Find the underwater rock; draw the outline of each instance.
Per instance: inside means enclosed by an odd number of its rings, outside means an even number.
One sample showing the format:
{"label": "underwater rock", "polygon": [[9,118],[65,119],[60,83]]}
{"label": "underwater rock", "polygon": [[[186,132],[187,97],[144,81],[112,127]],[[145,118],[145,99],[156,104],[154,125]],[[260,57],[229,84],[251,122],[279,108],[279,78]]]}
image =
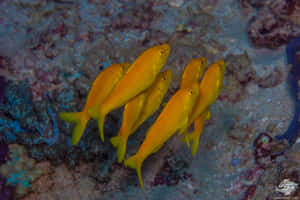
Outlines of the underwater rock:
{"label": "underwater rock", "polygon": [[264,77],[258,78],[256,82],[257,82],[258,86],[262,88],[267,88],[274,87],[280,84],[284,81],[284,73],[282,68],[276,67],[273,72],[272,72],[268,75]]}
{"label": "underwater rock", "polygon": [[219,98],[221,100],[226,100],[233,103],[241,100],[242,98],[246,93],[246,88],[250,82],[254,82],[256,79],[256,72],[252,65],[252,63],[246,52],[244,54],[236,55],[231,54],[227,55],[225,59],[226,67],[224,78],[224,82],[223,84],[224,86],[220,93]]}
{"label": "underwater rock", "polygon": [[153,9],[153,2],[151,1],[146,1],[145,3],[141,4],[138,3],[128,4],[127,7],[124,7],[124,12],[119,13],[116,18],[112,20],[113,23],[108,27],[107,28],[111,29],[111,28],[115,30],[118,29],[124,30],[125,29],[150,29],[151,25],[155,18],[157,18],[160,14],[160,13]]}
{"label": "underwater rock", "polygon": [[248,28],[248,34],[250,39],[252,43],[255,47],[265,47],[273,49],[285,44],[295,37],[300,34],[300,28],[299,21],[300,17],[299,15],[300,7],[300,3],[295,0],[276,0],[259,10],[257,16],[252,17],[249,21]]}
{"label": "underwater rock", "polygon": [[23,199],[25,200],[31,200],[54,199],[68,199],[79,200],[84,199],[89,200],[101,198],[102,200],[102,196],[99,191],[99,187],[91,177],[92,173],[90,163],[82,163],[74,169],[70,169],[65,165],[61,165],[57,167],[53,170],[49,171],[39,178],[33,185],[34,191],[30,194]]}
{"label": "underwater rock", "polygon": [[286,148],[287,144],[283,143],[278,143],[267,133],[260,133],[254,141],[254,148],[255,162],[261,167],[265,169],[266,168],[274,166],[279,161],[283,159],[284,149]]}

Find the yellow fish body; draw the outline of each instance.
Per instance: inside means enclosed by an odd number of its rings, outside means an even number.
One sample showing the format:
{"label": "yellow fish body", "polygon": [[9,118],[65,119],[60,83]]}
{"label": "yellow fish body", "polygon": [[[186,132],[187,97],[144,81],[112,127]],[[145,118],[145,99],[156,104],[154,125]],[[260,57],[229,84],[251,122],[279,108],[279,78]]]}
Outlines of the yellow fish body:
{"label": "yellow fish body", "polygon": [[[181,89],[184,88],[190,87],[192,84],[197,83],[199,82],[203,73],[207,63],[205,58],[203,57],[192,60],[188,63],[184,70],[181,80],[180,87]],[[189,137],[187,132],[185,132],[184,136],[183,141],[185,141],[189,148]]]}
{"label": "yellow fish body", "polygon": [[199,140],[201,134],[204,126],[205,121],[209,119],[210,117],[210,112],[208,108],[194,121],[194,130],[190,136],[189,135],[191,141],[193,141],[192,148],[192,155],[195,156],[198,148]]}
{"label": "yellow fish body", "polygon": [[216,100],[224,77],[225,65],[224,61],[220,60],[215,63],[212,64],[207,70],[201,82],[200,83],[199,95],[195,105],[194,106],[192,113],[190,115],[189,120],[189,124],[190,124],[202,113],[208,108],[208,106]]}
{"label": "yellow fish body", "polygon": [[106,115],[111,111],[124,105],[131,99],[151,86],[155,79],[157,75],[160,71],[164,65],[170,52],[170,46],[168,44],[164,44],[156,46],[150,48],[145,51],[136,59],[127,72],[123,77],[119,83],[108,97],[104,101],[98,108],[93,107],[87,110],[93,118],[98,119],[98,123],[101,140],[104,141],[103,126]]}
{"label": "yellow fish body", "polygon": [[121,163],[125,156],[127,140],[129,136],[132,132],[131,131],[134,124],[137,120],[140,115],[143,106],[147,95],[146,92],[142,92],[142,93],[138,95],[129,101],[125,106],[123,111],[122,124],[117,136],[111,138],[110,140],[114,147],[117,148],[117,158],[119,163]]}
{"label": "yellow fish body", "polygon": [[158,109],[163,99],[163,98],[167,92],[172,79],[172,73],[169,69],[165,71],[160,73],[153,84],[147,91],[147,97],[144,105],[142,109],[141,113],[132,130],[132,132],[135,132],[138,127],[148,118]]}
{"label": "yellow fish body", "polygon": [[172,78],[172,72],[169,70],[159,73],[151,87],[146,90],[129,101],[125,106],[123,113],[122,124],[119,132],[117,136],[111,138],[110,140],[113,146],[117,148],[117,158],[119,163],[123,161],[126,151],[126,147],[128,136],[135,132],[136,129],[150,116],[157,110],[164,96],[167,91]]}
{"label": "yellow fish body", "polygon": [[185,68],[185,69],[182,76],[180,85],[180,89],[189,87],[194,83],[198,83],[200,80],[205,68],[206,68],[206,59],[203,57],[192,60],[192,61],[189,62]]}
{"label": "yellow fish body", "polygon": [[136,169],[139,179],[142,188],[144,188],[141,174],[141,167],[143,162],[149,155],[158,151],[165,142],[178,130],[182,131],[187,127],[188,117],[196,101],[199,91],[199,84],[195,84],[190,88],[180,89],[173,95],[164,108],[161,113],[152,126],[148,131],[147,135],[136,154],[124,161],[125,166],[129,166],[131,168]]}
{"label": "yellow fish body", "polygon": [[66,121],[72,122],[76,124],[73,130],[72,137],[72,145],[76,145],[79,141],[84,132],[87,123],[91,116],[88,114],[88,110],[91,106],[95,106],[100,103],[104,101],[104,100],[112,91],[119,82],[131,64],[127,63],[124,63],[122,64],[114,64],[104,70],[98,75],[96,79],[93,83],[88,95],[85,106],[81,112],[63,112],[59,114],[60,118]]}

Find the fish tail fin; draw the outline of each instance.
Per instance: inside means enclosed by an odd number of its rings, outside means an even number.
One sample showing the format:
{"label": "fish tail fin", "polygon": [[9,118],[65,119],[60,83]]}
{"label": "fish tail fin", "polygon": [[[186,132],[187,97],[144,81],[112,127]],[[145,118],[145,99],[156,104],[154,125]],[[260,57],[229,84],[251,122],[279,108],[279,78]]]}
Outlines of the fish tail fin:
{"label": "fish tail fin", "polygon": [[99,106],[93,106],[89,108],[88,109],[88,114],[94,119],[98,119],[99,117]]}
{"label": "fish tail fin", "polygon": [[64,120],[70,122],[76,123],[75,127],[73,128],[72,137],[72,145],[76,145],[79,141],[83,134],[87,123],[89,119],[89,116],[82,112],[64,112],[59,114],[59,117]]}
{"label": "fish tail fin", "polygon": [[141,168],[142,162],[139,161],[137,157],[137,155],[135,155],[131,157],[124,161],[124,165],[127,167],[128,166],[133,169],[136,169],[140,184],[141,184],[142,189],[144,189],[144,188],[141,172]]}
{"label": "fish tail fin", "polygon": [[73,130],[72,137],[72,145],[76,145],[77,144],[84,133],[84,131],[86,127],[87,123],[89,119],[88,117],[84,117],[84,115],[76,125]]}
{"label": "fish tail fin", "polygon": [[116,149],[117,147],[117,157],[118,163],[121,163],[124,159],[126,151],[126,146],[127,140],[123,138],[121,137],[123,136],[114,136],[116,137],[112,137],[110,140],[112,144]]}
{"label": "fish tail fin", "polygon": [[69,122],[76,123],[80,120],[81,112],[61,112],[60,114],[59,112],[59,117],[63,120]]}
{"label": "fish tail fin", "polygon": [[191,140],[193,140],[192,149],[192,155],[195,156],[197,152],[198,148],[199,140],[200,135],[197,136],[191,135]]}
{"label": "fish tail fin", "polygon": [[121,139],[120,137],[122,136],[116,136],[111,138],[110,137],[110,141],[115,149],[116,148],[119,146]]}

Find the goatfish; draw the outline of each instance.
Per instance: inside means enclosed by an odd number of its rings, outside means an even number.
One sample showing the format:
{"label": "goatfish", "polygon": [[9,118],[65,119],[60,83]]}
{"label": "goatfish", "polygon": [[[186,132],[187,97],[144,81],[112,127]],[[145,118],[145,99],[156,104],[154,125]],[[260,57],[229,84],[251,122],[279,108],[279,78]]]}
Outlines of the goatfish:
{"label": "goatfish", "polygon": [[129,101],[124,107],[121,126],[117,136],[110,138],[110,140],[112,144],[116,149],[117,147],[117,159],[120,164],[124,158],[126,150],[127,139],[131,133],[131,130],[134,124],[138,118],[140,114],[146,98],[146,92],[142,92],[142,93],[138,95]]}
{"label": "goatfish", "polygon": [[167,70],[159,73],[151,87],[145,91],[135,97],[126,104],[124,108],[121,127],[119,131],[117,136],[111,138],[110,140],[112,144],[117,150],[117,159],[120,164],[125,157],[127,140],[130,135],[135,132],[138,127],[150,116],[158,109],[161,102],[168,89],[170,82],[171,84],[172,74],[171,70]]}
{"label": "goatfish", "polygon": [[163,98],[167,92],[172,79],[172,72],[169,70],[167,70],[158,75],[158,76],[156,80],[152,86],[148,89],[148,94],[144,105],[142,109],[141,113],[132,130],[132,132],[135,132],[138,127],[158,109],[163,99]]}
{"label": "goatfish", "polygon": [[76,123],[75,127],[73,128],[72,139],[72,145],[76,145],[79,141],[83,134],[87,123],[91,117],[88,113],[88,107],[95,106],[104,101],[105,98],[112,92],[115,87],[119,82],[127,70],[129,69],[130,65],[129,63],[125,63],[121,64],[114,64],[110,66],[101,72],[94,81],[87,97],[86,104],[81,112],[63,112],[59,114],[60,118],[66,121]]}
{"label": "goatfish", "polygon": [[203,57],[192,60],[188,63],[184,70],[181,80],[180,87],[181,89],[184,88],[190,87],[193,83],[197,83],[199,82],[206,67],[206,59]]}
{"label": "goatfish", "polygon": [[197,152],[199,141],[199,139],[203,129],[205,121],[209,119],[210,117],[210,112],[208,107],[204,112],[200,114],[200,115],[194,122],[194,130],[189,136],[189,141],[190,139],[193,143],[192,144],[192,155],[195,156]]}
{"label": "goatfish", "polygon": [[125,166],[136,170],[142,188],[144,189],[141,172],[142,163],[148,156],[158,151],[167,140],[177,131],[183,131],[186,127],[188,122],[188,118],[197,99],[199,91],[199,84],[193,84],[193,86],[189,88],[180,89],[173,95],[164,108],[154,123],[147,132],[145,139],[138,150],[136,154],[124,161]]}
{"label": "goatfish", "polygon": [[[202,79],[200,83],[200,89],[198,97],[193,109],[189,117],[189,119],[188,126],[206,110],[209,106],[212,103],[217,99],[221,86],[224,77],[225,67],[225,63],[222,59],[218,61],[209,66]],[[185,135],[184,137],[187,145],[189,148],[188,130],[187,132],[187,129],[183,131]]]}
{"label": "goatfish", "polygon": [[[203,57],[192,60],[192,61],[189,62],[185,68],[181,79],[180,88],[186,88],[191,86],[192,84],[197,83],[199,82],[206,67],[206,65],[207,63],[205,58]],[[183,141],[185,141],[189,148],[189,138],[187,133],[185,133],[184,136]]]}
{"label": "goatfish", "polygon": [[224,77],[225,67],[225,63],[223,60],[219,60],[211,65],[209,67],[205,73],[203,78],[200,83],[200,88],[199,95],[197,101],[189,118],[189,124],[193,122],[204,110],[208,108],[208,106],[216,100],[218,96],[222,83]]}
{"label": "goatfish", "polygon": [[130,68],[126,73],[118,84],[112,92],[104,101],[100,106],[96,107],[89,107],[88,112],[93,118],[98,120],[98,125],[100,136],[102,141],[104,141],[103,127],[106,115],[113,110],[118,108],[124,105],[137,95],[145,90],[151,86],[155,80],[156,77],[160,71],[163,67],[169,55],[170,51],[170,46],[167,44],[162,44],[150,48],[143,52],[133,63]]}

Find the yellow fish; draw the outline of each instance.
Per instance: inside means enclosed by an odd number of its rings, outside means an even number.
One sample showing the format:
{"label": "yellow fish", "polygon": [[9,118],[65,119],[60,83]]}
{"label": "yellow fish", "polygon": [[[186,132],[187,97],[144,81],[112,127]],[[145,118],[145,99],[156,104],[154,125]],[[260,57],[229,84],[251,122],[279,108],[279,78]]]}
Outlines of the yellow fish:
{"label": "yellow fish", "polygon": [[198,83],[200,80],[205,68],[206,68],[206,59],[203,57],[192,60],[192,61],[189,62],[185,68],[184,73],[183,73],[180,85],[180,89],[189,87],[194,83]]}
{"label": "yellow fish", "polygon": [[172,78],[172,72],[169,70],[159,73],[151,87],[146,90],[128,102],[125,106],[123,113],[122,124],[119,132],[117,136],[111,138],[110,140],[113,146],[117,148],[117,153],[118,163],[122,162],[125,156],[126,150],[126,146],[128,137],[150,116],[158,109],[163,97],[167,91]]}
{"label": "yellow fish", "polygon": [[131,130],[134,124],[137,120],[140,114],[146,98],[146,92],[142,92],[142,93],[138,95],[129,101],[125,106],[123,111],[122,124],[117,136],[111,138],[110,140],[112,144],[116,149],[117,147],[117,158],[119,163],[121,163],[125,156],[127,140],[130,134],[132,133]]}
{"label": "yellow fish", "polygon": [[128,69],[130,65],[128,62],[123,64],[114,64],[104,70],[98,75],[96,79],[93,83],[88,95],[85,106],[81,112],[63,112],[59,114],[60,118],[66,121],[76,123],[76,124],[73,130],[72,139],[72,145],[76,145],[79,141],[84,132],[87,123],[91,116],[88,113],[88,108],[92,106],[96,106],[99,102],[103,102],[104,100],[112,91],[119,82],[125,73]]}
{"label": "yellow fish", "polygon": [[191,124],[204,110],[208,108],[208,106],[216,100],[218,96],[224,76],[225,68],[225,64],[223,60],[219,60],[211,65],[207,70],[201,82],[200,83],[200,90],[199,95],[197,101],[189,118],[189,124]]}
{"label": "yellow fish", "polygon": [[[189,117],[188,127],[196,118],[197,118],[207,109],[209,105],[215,101],[219,93],[224,76],[225,68],[225,63],[223,60],[219,60],[211,65],[209,67],[205,73],[203,78],[200,83],[200,89],[198,97],[196,103],[193,108],[192,112]],[[184,130],[186,141],[189,147],[189,143],[187,130]]]}
{"label": "yellow fish", "polygon": [[151,86],[155,79],[158,74],[163,67],[169,55],[170,51],[170,46],[168,44],[164,44],[156,46],[150,48],[145,51],[136,59],[127,72],[123,77],[119,83],[108,97],[104,101],[98,108],[93,107],[87,110],[93,118],[98,119],[98,123],[101,140],[104,141],[103,127],[104,123],[105,117],[109,112],[124,105],[131,99]]}
{"label": "yellow fish", "polygon": [[165,70],[167,71],[162,72],[157,76],[156,80],[152,86],[148,89],[148,92],[146,100],[141,112],[141,113],[132,130],[132,132],[135,132],[138,127],[148,118],[158,109],[162,101],[164,96],[167,92],[172,79],[172,72],[169,70]]}
{"label": "yellow fish", "polygon": [[199,84],[195,84],[190,88],[180,89],[173,95],[164,108],[152,126],[148,131],[147,135],[136,154],[124,161],[125,167],[129,166],[131,168],[136,169],[142,189],[143,187],[144,189],[141,172],[141,167],[143,162],[147,157],[153,153],[157,152],[162,146],[177,130],[182,131],[186,128],[188,121],[188,117],[196,101],[199,91]]}
{"label": "yellow fish", "polygon": [[192,148],[192,155],[195,156],[198,148],[199,140],[201,134],[204,126],[205,121],[209,119],[210,117],[210,112],[208,108],[194,121],[194,129],[193,133],[189,135],[190,139],[191,140],[193,141]]}
{"label": "yellow fish", "polygon": [[[203,57],[192,60],[188,63],[184,70],[181,80],[180,87],[181,89],[184,88],[190,87],[192,84],[197,83],[199,82],[203,73],[207,63],[205,58]],[[187,133],[185,133],[184,136],[183,141],[185,141],[189,148],[189,138]]]}

